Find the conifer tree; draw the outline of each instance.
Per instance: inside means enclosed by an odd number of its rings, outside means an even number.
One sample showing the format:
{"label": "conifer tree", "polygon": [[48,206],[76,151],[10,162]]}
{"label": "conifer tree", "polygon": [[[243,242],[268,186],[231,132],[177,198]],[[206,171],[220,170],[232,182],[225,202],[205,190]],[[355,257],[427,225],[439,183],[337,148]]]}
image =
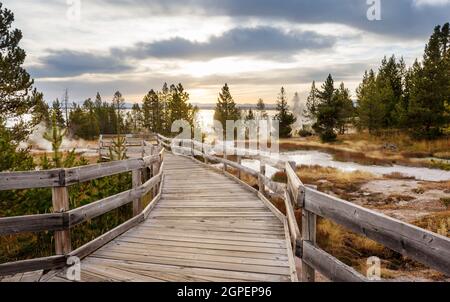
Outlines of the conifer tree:
{"label": "conifer tree", "polygon": [[238,121],[241,117],[241,113],[236,104],[231,94],[228,84],[225,84],[219,94],[219,97],[217,101],[215,110],[214,119],[221,123],[225,134],[226,132],[226,121]]}
{"label": "conifer tree", "polygon": [[448,101],[450,97],[450,81],[448,68],[449,46],[450,35],[449,24],[442,26],[437,26],[430,38],[425,50],[422,63],[416,63],[414,67],[415,72],[411,79],[412,83],[410,93],[410,103],[408,109],[408,124],[416,137],[433,138],[442,134],[443,128],[450,122],[450,114],[448,105]]}
{"label": "conifer tree", "polygon": [[20,30],[11,28],[14,21],[14,14],[9,10],[3,7],[3,5],[0,1],[0,101],[0,117],[4,120],[9,117],[19,117],[28,112],[34,105],[35,98],[28,97],[32,89],[33,81],[28,73],[22,66],[26,57],[26,52],[18,46],[22,38],[22,33]]}
{"label": "conifer tree", "polygon": [[66,124],[64,119],[60,101],[58,100],[60,99],[57,99],[53,102],[52,107],[52,123],[53,121],[53,114],[56,121],[58,127],[63,128],[64,128]]}
{"label": "conifer tree", "polygon": [[266,111],[266,107],[264,102],[262,98],[258,99],[257,106],[258,118],[261,119],[267,119],[268,117],[268,115]]}
{"label": "conifer tree", "polygon": [[52,117],[52,127],[49,131],[44,134],[43,138],[47,140],[52,143],[53,156],[52,160],[53,160],[54,167],[58,168],[62,167],[62,154],[60,151],[64,136],[65,136],[66,132],[59,124],[57,118],[56,112],[53,112]]}
{"label": "conifer tree", "polygon": [[279,121],[279,138],[288,138],[292,136],[292,125],[296,122],[296,118],[294,116],[289,110],[286,92],[283,86],[278,96],[277,107],[278,114],[274,117]]}
{"label": "conifer tree", "polygon": [[339,125],[338,123],[340,108],[341,110],[339,100],[336,96],[336,91],[334,87],[334,81],[330,73],[325,82],[322,86],[322,89],[318,91],[317,95],[319,101],[315,109],[316,115],[316,122],[313,126],[313,128],[320,136],[322,141],[327,142],[331,142],[336,140],[337,136],[335,131]]}
{"label": "conifer tree", "polygon": [[350,91],[345,87],[344,83],[341,83],[339,88],[336,92],[336,96],[338,105],[339,106],[337,127],[340,135],[345,134],[347,129],[347,125],[351,123],[353,119],[355,112],[353,102],[350,97]]}
{"label": "conifer tree", "polygon": [[374,134],[378,132],[383,126],[385,110],[384,104],[380,102],[379,93],[380,93],[376,84],[376,77],[374,72],[371,69],[369,73],[366,71],[362,82],[357,89],[358,107],[357,105],[358,125],[359,129],[368,129],[370,134]]}
{"label": "conifer tree", "polygon": [[307,98],[306,107],[305,111],[304,112],[304,116],[308,119],[313,123],[315,123],[317,116],[317,107],[319,102],[318,91],[316,87],[315,81],[313,81],[310,92]]}

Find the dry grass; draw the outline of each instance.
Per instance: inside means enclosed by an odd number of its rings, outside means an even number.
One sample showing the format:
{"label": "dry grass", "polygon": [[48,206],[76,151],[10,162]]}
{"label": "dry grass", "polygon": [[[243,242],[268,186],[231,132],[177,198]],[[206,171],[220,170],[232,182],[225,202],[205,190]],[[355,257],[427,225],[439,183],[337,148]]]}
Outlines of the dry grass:
{"label": "dry grass", "polygon": [[378,165],[387,166],[395,164],[410,166],[427,167],[439,169],[450,170],[450,164],[439,161],[431,161],[424,158],[435,157],[445,159],[449,159],[450,141],[450,137],[445,137],[440,139],[429,141],[416,141],[404,134],[390,133],[379,136],[372,136],[366,133],[359,133],[340,136],[340,141],[333,143],[321,143],[317,137],[313,137],[305,139],[290,139],[280,140],[280,150],[285,151],[312,150],[322,151],[331,154],[336,161],[350,162],[354,162],[365,165]]}
{"label": "dry grass", "polygon": [[[374,256],[382,258],[382,278],[387,279],[402,277],[409,278],[425,278],[438,281],[443,280],[445,276],[399,254],[368,238],[349,231],[343,227],[329,220],[318,217],[317,228],[317,243],[321,248],[346,264],[351,266],[365,276],[367,269],[367,259]],[[359,189],[361,185],[376,178],[372,174],[364,172],[343,172],[336,169],[317,166],[302,166],[298,168],[297,173],[304,183],[316,185],[320,191],[331,191],[345,200],[346,194]],[[446,215],[442,213],[436,217],[432,216],[415,224],[421,227],[442,234],[450,229],[450,212]],[[271,201],[284,215],[286,211],[283,199],[272,196]],[[258,189],[257,179],[242,173],[241,179],[253,187]],[[412,199],[412,197],[404,195],[391,195],[393,202]],[[297,209],[295,213],[298,224],[301,226],[301,210]],[[450,182],[434,183],[433,189],[437,187],[441,188],[447,186]],[[282,182],[287,176],[283,173],[277,173],[275,178]],[[235,169],[228,169],[232,174],[237,175]],[[430,183],[424,183],[427,188],[432,189]]]}
{"label": "dry grass", "polygon": [[318,190],[324,192],[333,193],[341,198],[351,201],[355,199],[352,194],[360,190],[361,186],[370,181],[378,179],[372,173],[358,171],[350,172],[344,172],[335,168],[316,166],[300,166],[297,170],[297,174],[304,183],[307,184],[316,185]]}
{"label": "dry grass", "polygon": [[421,188],[424,192],[432,190],[439,190],[444,191],[444,193],[450,194],[450,181],[444,181],[440,182],[421,182],[420,185],[420,190]]}
{"label": "dry grass", "polygon": [[435,213],[433,215],[427,216],[421,219],[414,222],[413,224],[417,226],[439,234],[445,236],[450,237],[450,211],[443,211],[445,212]]}
{"label": "dry grass", "polygon": [[446,208],[450,208],[450,197],[444,197],[439,200],[442,202],[442,203]]}
{"label": "dry grass", "polygon": [[411,176],[408,176],[403,174],[399,172],[395,172],[388,174],[384,174],[383,177],[388,179],[403,180],[415,180],[415,177]]}

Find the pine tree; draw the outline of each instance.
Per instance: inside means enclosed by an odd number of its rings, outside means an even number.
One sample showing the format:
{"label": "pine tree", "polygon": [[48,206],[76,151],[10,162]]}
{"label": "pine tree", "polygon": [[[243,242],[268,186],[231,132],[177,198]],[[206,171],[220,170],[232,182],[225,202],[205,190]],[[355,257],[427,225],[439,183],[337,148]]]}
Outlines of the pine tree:
{"label": "pine tree", "polygon": [[257,104],[258,118],[261,119],[267,119],[268,117],[268,115],[266,111],[266,107],[264,102],[263,99],[259,98]]}
{"label": "pine tree", "polygon": [[8,117],[19,117],[28,112],[35,104],[35,99],[28,96],[32,88],[33,81],[28,73],[22,66],[26,57],[25,51],[18,46],[22,38],[22,33],[20,30],[11,28],[14,18],[14,14],[6,8],[2,8],[3,5],[0,1],[0,101],[0,116],[4,121]]}
{"label": "pine tree", "polygon": [[60,126],[58,121],[57,118],[56,112],[53,112],[52,117],[52,127],[49,132],[46,132],[43,137],[47,140],[52,143],[53,156],[52,160],[53,160],[54,167],[59,168],[63,167],[62,166],[62,154],[60,151],[61,146],[63,141],[63,139],[66,133],[66,130],[63,130]]}
{"label": "pine tree", "polygon": [[131,113],[132,123],[132,128],[134,133],[137,133],[142,130],[141,129],[143,122],[143,117],[141,109],[139,105],[140,104],[134,103],[136,104],[133,104]]}
{"label": "pine tree", "polygon": [[342,82],[340,86],[336,92],[336,96],[339,108],[337,127],[340,135],[345,134],[347,129],[347,125],[351,123],[355,113],[353,102],[350,97],[350,92],[345,86]]}
{"label": "pine tree", "polygon": [[238,121],[241,117],[241,113],[236,104],[231,94],[228,84],[225,84],[219,94],[219,97],[217,101],[215,110],[214,119],[221,123],[225,134],[226,132],[226,121]]}
{"label": "pine tree", "polygon": [[317,122],[313,125],[313,129],[320,135],[322,141],[327,142],[335,141],[337,137],[335,130],[336,130],[339,124],[338,122],[340,109],[339,99],[336,96],[336,91],[334,87],[334,81],[330,73],[325,82],[322,86],[322,89],[318,91],[317,95],[319,101],[315,109]]}
{"label": "pine tree", "polygon": [[383,127],[383,123],[385,115],[385,108],[384,104],[379,100],[381,99],[379,96],[380,92],[377,86],[375,73],[371,69],[369,73],[366,71],[362,82],[357,89],[357,95],[358,101],[357,110],[358,122],[357,126],[361,129],[368,129],[370,134],[375,134]]}
{"label": "pine tree", "polygon": [[195,116],[196,109],[189,102],[189,95],[184,89],[184,88],[180,82],[177,86],[171,84],[170,90],[171,96],[170,101],[168,105],[169,115],[169,126],[168,124],[169,130],[173,123],[178,120],[184,120],[188,122],[193,128],[194,124]]}
{"label": "pine tree", "polygon": [[292,136],[292,125],[296,122],[296,118],[294,116],[289,110],[286,93],[286,92],[283,86],[278,96],[277,107],[278,114],[274,117],[279,121],[279,138],[288,138]]}
{"label": "pine tree", "polygon": [[408,124],[413,130],[414,135],[418,137],[433,138],[442,134],[444,128],[450,121],[448,103],[450,96],[450,81],[448,67],[449,34],[449,23],[442,26],[437,26],[434,31],[426,47],[422,63],[417,63],[413,67],[415,71],[411,80],[412,82],[410,90],[410,102],[408,110]]}
{"label": "pine tree", "polygon": [[170,90],[167,83],[164,83],[161,92],[159,92],[159,99],[161,103],[161,107],[162,113],[161,111],[162,119],[162,133],[167,135],[171,132],[170,115],[170,110],[169,105],[171,101],[171,97]]}
{"label": "pine tree", "polygon": [[125,107],[125,101],[120,91],[116,91],[113,98],[112,102],[112,106],[116,117],[116,133],[120,135],[121,133],[122,135],[123,121],[123,111]]}
{"label": "pine tree", "polygon": [[60,99],[57,99],[53,102],[52,107],[52,121],[53,119],[53,114],[56,121],[58,127],[63,128],[65,127],[65,121],[64,119],[60,101],[58,100]]}
{"label": "pine tree", "polygon": [[46,127],[50,127],[51,124],[50,111],[48,104],[44,101],[43,93],[37,92],[37,90],[33,90],[33,97],[35,100],[35,105],[33,108],[32,114],[33,118],[33,124],[38,124],[42,122]]}
{"label": "pine tree", "polygon": [[64,107],[64,116],[66,125],[65,125],[68,129],[69,127],[69,94],[68,89],[65,89],[63,97],[63,99],[62,103]]}
{"label": "pine tree", "polygon": [[315,123],[317,116],[317,108],[319,101],[318,93],[318,89],[316,87],[315,81],[313,81],[310,92],[307,98],[306,107],[306,108],[303,114],[308,119],[313,123]]}
{"label": "pine tree", "polygon": [[378,90],[383,93],[378,94],[379,101],[383,103],[384,112],[383,123],[383,128],[393,128],[397,127],[399,123],[398,119],[399,115],[397,111],[398,107],[402,102],[403,94],[403,82],[405,66],[403,59],[398,62],[394,55],[388,59],[384,56],[378,74],[376,77],[376,83]]}
{"label": "pine tree", "polygon": [[144,124],[147,129],[155,133],[162,133],[164,126],[163,108],[162,104],[159,99],[159,94],[152,89],[143,99],[143,110]]}

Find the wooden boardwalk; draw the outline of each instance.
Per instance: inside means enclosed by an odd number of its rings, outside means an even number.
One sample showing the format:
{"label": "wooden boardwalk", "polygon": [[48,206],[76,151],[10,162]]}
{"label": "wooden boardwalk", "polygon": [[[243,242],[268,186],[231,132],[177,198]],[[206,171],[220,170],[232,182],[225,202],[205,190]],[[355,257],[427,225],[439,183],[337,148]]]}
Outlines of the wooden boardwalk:
{"label": "wooden boardwalk", "polygon": [[[259,198],[255,192],[227,176],[189,158],[167,154],[165,158],[164,177],[161,199],[145,221],[104,246],[86,258],[81,263],[81,281],[279,281],[297,281],[295,267],[288,229],[279,212]],[[63,281],[64,272],[49,274],[45,281]]]}

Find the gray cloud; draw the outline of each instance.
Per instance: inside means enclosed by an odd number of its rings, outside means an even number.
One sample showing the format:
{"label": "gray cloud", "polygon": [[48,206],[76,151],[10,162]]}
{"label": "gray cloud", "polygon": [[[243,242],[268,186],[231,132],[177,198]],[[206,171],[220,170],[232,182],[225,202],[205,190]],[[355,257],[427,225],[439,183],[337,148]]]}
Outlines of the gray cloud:
{"label": "gray cloud", "polygon": [[[250,87],[254,87],[255,98],[258,97],[258,87],[305,84],[309,84],[314,80],[322,83],[331,72],[337,83],[343,81],[360,81],[368,63],[364,62],[349,64],[330,64],[315,68],[301,68],[279,69],[275,68],[267,72],[258,74],[252,73],[241,73],[233,76],[229,75],[218,75],[195,78],[186,74],[173,75],[157,74],[143,74],[133,79],[123,79],[104,81],[100,82],[85,80],[50,81],[36,80],[37,87],[42,90],[47,91],[46,98],[50,100],[60,97],[65,88],[69,88],[71,100],[80,102],[90,97],[95,97],[96,92],[99,91],[105,100],[109,100],[115,91],[119,90],[126,96],[131,94],[144,95],[149,89],[160,89],[164,82],[173,83],[182,83],[188,91],[193,88],[213,88],[218,87],[217,92],[224,83],[228,83],[232,86],[246,85]],[[211,102],[215,102],[215,98],[211,97]],[[126,100],[130,102],[139,100]]]}
{"label": "gray cloud", "polygon": [[444,23],[449,21],[450,11],[450,4],[432,5],[437,2],[428,1],[426,5],[418,5],[416,0],[381,0],[382,14],[382,21],[370,21],[366,18],[368,7],[366,0],[277,0],[159,0],[148,1],[144,0],[107,0],[104,4],[123,6],[130,10],[136,9],[143,14],[186,15],[186,14],[208,16],[251,17],[271,19],[278,19],[298,23],[312,23],[316,24],[327,23],[337,23],[347,25],[371,32],[405,38],[421,38],[429,34],[435,25]]}
{"label": "gray cloud", "polygon": [[254,56],[277,57],[307,49],[314,50],[328,48],[334,45],[335,41],[333,37],[320,35],[316,33],[307,31],[301,32],[285,32],[277,28],[271,27],[241,28],[238,27],[226,32],[219,36],[215,36],[206,42],[194,42],[179,37],[167,40],[163,40],[150,43],[139,43],[129,49],[113,49],[112,54],[124,57],[129,57],[141,59],[149,57],[163,58],[208,59],[220,57],[248,55]]}
{"label": "gray cloud", "polygon": [[33,77],[63,77],[76,76],[89,73],[112,73],[125,72],[131,70],[132,66],[125,63],[121,60],[111,55],[98,55],[88,52],[78,52],[67,50],[51,50],[47,56],[40,58],[40,65],[27,68]]}

